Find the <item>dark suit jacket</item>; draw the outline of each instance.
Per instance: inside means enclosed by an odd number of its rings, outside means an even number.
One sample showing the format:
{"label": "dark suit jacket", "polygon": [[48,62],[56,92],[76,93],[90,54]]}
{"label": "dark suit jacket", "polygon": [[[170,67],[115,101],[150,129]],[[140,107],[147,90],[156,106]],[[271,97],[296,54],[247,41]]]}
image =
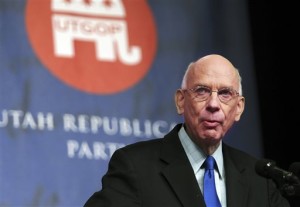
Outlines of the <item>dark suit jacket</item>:
{"label": "dark suit jacket", "polygon": [[[181,124],[179,124],[169,133],[164,138],[145,141],[129,145],[116,151],[111,158],[108,171],[104,176],[102,180],[102,190],[93,194],[85,204],[84,207],[205,207],[203,196],[197,182],[192,168],[179,139],[178,134]],[[280,193],[272,180],[266,179],[256,174],[255,169],[255,164],[257,160],[253,157],[239,150],[233,148],[223,143],[223,148],[226,182],[227,207],[282,207],[289,206],[288,202]]]}

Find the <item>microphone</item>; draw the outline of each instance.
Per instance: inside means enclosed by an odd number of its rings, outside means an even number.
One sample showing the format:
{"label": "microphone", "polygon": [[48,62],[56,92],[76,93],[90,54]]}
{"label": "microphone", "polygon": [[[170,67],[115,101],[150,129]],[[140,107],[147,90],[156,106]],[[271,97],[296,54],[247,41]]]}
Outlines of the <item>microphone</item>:
{"label": "microphone", "polygon": [[282,182],[286,183],[295,184],[300,184],[300,181],[298,177],[294,175],[293,171],[297,172],[295,171],[299,172],[300,170],[300,165],[299,163],[293,164],[291,165],[290,170],[292,167],[293,172],[287,171],[284,170],[276,166],[276,163],[272,160],[264,159],[260,159],[262,160],[257,161],[255,167],[256,172],[260,175],[267,178],[270,178],[276,181],[279,186]]}
{"label": "microphone", "polygon": [[273,160],[263,159],[258,161],[257,160],[255,167],[256,172],[260,175],[267,178],[271,178],[276,184],[282,194],[286,196],[300,196],[300,182],[299,178],[295,175],[292,173],[296,173],[296,174],[300,172],[300,162],[296,163],[293,163],[289,168],[290,171],[286,171],[276,166],[276,164]]}

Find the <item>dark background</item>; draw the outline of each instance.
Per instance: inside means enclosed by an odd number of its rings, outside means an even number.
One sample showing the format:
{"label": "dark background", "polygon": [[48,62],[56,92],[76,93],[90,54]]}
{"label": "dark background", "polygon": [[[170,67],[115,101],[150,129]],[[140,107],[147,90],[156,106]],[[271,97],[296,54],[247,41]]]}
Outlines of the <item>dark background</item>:
{"label": "dark background", "polygon": [[[300,10],[294,12],[298,7],[288,2],[279,2],[253,1],[249,0],[249,8],[252,36],[254,56],[254,62],[258,85],[259,103],[262,125],[262,130],[264,141],[264,156],[275,161],[278,167],[288,171],[290,165],[294,162],[300,162],[300,146],[298,136],[300,127],[299,123],[300,107],[300,92],[299,88],[300,80],[298,76],[300,59],[299,55],[299,21],[296,17]],[[298,196],[288,196],[292,206],[295,207],[300,207],[300,195]]]}

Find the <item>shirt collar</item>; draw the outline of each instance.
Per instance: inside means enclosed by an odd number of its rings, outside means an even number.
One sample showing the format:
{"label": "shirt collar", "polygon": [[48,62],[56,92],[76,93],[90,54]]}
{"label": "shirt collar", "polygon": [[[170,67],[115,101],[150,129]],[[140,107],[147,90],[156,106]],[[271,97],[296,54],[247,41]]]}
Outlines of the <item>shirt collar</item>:
{"label": "shirt collar", "polygon": [[[200,169],[206,158],[206,157],[205,153],[201,150],[201,148],[194,143],[188,135],[185,130],[182,126],[178,134],[179,138],[186,153],[190,162],[195,173]],[[223,159],[222,148],[222,141],[217,149],[212,155],[216,161],[218,173],[219,173],[220,178],[224,177]]]}

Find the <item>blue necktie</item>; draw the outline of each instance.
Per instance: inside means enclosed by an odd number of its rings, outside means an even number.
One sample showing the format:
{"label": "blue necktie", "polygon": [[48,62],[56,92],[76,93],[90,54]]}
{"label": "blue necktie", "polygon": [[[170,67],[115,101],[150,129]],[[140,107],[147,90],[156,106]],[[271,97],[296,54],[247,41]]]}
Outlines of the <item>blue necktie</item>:
{"label": "blue necktie", "polygon": [[218,196],[216,191],[214,173],[214,169],[215,161],[213,157],[212,156],[208,156],[205,161],[205,165],[204,184],[203,188],[204,194],[204,199],[207,207],[221,207],[220,200],[219,202]]}

